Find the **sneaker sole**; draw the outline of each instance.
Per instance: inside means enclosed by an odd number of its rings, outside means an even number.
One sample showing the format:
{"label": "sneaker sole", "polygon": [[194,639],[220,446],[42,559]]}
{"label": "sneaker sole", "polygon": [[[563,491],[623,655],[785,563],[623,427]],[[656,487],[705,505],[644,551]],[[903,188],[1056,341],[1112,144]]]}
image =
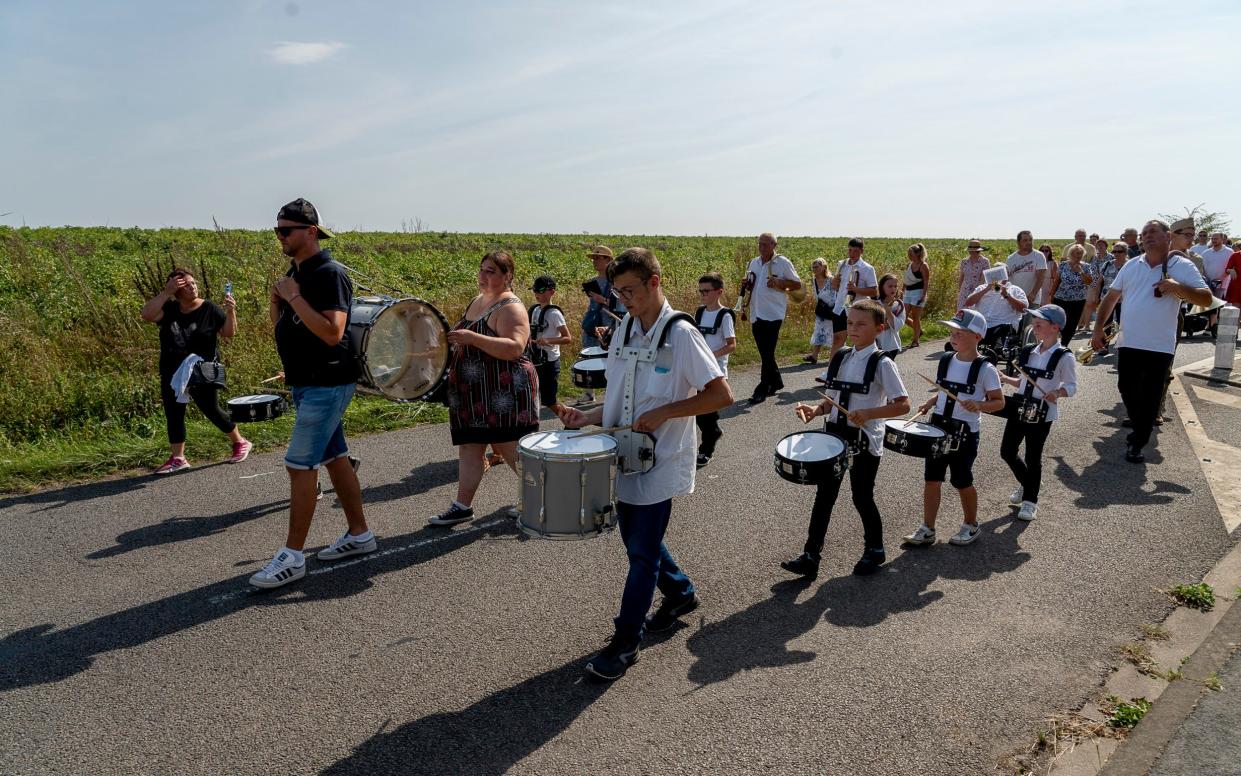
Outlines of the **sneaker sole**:
{"label": "sneaker sole", "polygon": [[966,546],[971,544],[975,542],[978,537],[976,533],[974,536],[966,540],[958,540],[955,536],[949,539],[949,543],[950,543],[956,546]]}
{"label": "sneaker sole", "polygon": [[649,619],[645,623],[646,630],[657,633],[669,630],[675,626],[680,618],[698,609],[701,605],[701,599],[696,597],[692,602],[687,602],[686,607],[679,610],[672,615],[667,625],[660,627],[655,627]]}
{"label": "sneaker sole", "polygon": [[319,560],[328,561],[332,561],[352,556],[359,555],[368,554],[377,550],[377,543],[373,540],[365,545],[350,550],[327,554],[329,549],[322,550],[315,555]]}
{"label": "sneaker sole", "polygon": [[428,521],[428,525],[439,526],[451,526],[470,521],[470,520],[474,519],[472,515],[468,517],[456,518],[445,520],[433,518]]}
{"label": "sneaker sole", "polygon": [[153,473],[157,476],[165,476],[177,473],[192,468],[189,464],[175,469],[165,470],[162,471],[158,470]]}
{"label": "sneaker sole", "polygon": [[614,681],[624,676],[628,669],[638,662],[639,656],[635,655],[632,661],[630,661],[623,671],[614,675],[608,675],[600,672],[594,668],[593,663],[587,663],[585,670],[588,674],[597,679],[605,681]]}
{"label": "sneaker sole", "polygon": [[250,578],[249,584],[260,589],[273,589],[286,585],[304,578],[305,574],[305,565],[303,564],[300,571],[283,580],[275,581],[257,580],[253,577]]}
{"label": "sneaker sole", "polygon": [[239,456],[234,456],[229,458],[227,462],[230,464],[235,464],[243,462],[247,459],[252,449],[248,450],[243,454]]}
{"label": "sneaker sole", "polygon": [[902,539],[903,544],[910,546],[927,546],[936,543],[936,538],[934,537],[921,540],[917,540],[907,537]]}

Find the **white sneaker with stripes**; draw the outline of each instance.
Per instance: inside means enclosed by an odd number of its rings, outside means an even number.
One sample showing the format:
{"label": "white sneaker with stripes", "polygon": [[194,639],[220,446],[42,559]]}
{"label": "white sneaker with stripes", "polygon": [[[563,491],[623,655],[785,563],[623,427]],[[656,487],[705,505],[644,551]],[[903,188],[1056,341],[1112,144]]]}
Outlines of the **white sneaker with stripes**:
{"label": "white sneaker with stripes", "polygon": [[279,587],[298,580],[305,576],[306,571],[304,557],[300,564],[289,550],[282,548],[264,568],[249,578],[249,583],[256,587],[266,589]]}
{"label": "white sneaker with stripes", "polygon": [[351,556],[370,553],[377,549],[377,542],[373,534],[366,541],[360,541],[347,531],[328,546],[317,553],[318,560],[331,561]]}

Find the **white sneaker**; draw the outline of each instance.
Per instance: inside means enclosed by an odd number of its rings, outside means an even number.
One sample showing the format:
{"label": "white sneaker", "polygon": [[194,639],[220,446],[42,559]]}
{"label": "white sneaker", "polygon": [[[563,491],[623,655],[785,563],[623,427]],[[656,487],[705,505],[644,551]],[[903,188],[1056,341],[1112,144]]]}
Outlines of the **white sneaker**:
{"label": "white sneaker", "polygon": [[979,528],[975,525],[964,523],[956,534],[949,539],[950,543],[960,546],[971,544],[976,540],[979,534]]}
{"label": "white sneaker", "polygon": [[298,580],[305,576],[306,570],[304,560],[299,564],[288,550],[282,548],[263,569],[250,577],[248,582],[253,586],[266,589],[279,587]]}
{"label": "white sneaker", "polygon": [[1024,487],[1019,485],[1011,494],[1009,500],[1009,504],[1012,506],[1018,506],[1023,504]]}
{"label": "white sneaker", "polygon": [[923,524],[911,534],[903,537],[904,543],[912,545],[926,545],[935,543],[935,530]]}
{"label": "white sneaker", "polygon": [[1023,501],[1016,516],[1019,519],[1025,521],[1030,521],[1035,518],[1037,509],[1037,504],[1029,501]]}
{"label": "white sneaker", "polygon": [[350,556],[370,553],[377,549],[377,542],[373,534],[367,541],[359,541],[347,531],[328,546],[317,553],[318,560],[331,561]]}

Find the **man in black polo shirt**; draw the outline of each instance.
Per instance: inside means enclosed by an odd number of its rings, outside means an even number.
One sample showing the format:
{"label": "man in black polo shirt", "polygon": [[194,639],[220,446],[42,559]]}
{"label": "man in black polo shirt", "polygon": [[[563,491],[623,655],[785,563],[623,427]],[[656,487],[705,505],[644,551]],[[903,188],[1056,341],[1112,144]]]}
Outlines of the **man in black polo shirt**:
{"label": "man in black polo shirt", "polygon": [[334,235],[319,224],[318,212],[310,202],[299,198],[280,209],[275,230],[283,251],[292,261],[289,271],[272,289],[268,310],[274,326],[277,347],[296,410],[296,421],[285,458],[291,486],[289,525],[286,543],[266,566],[248,580],[258,588],[275,588],[305,576],[303,548],[315,510],[318,467],[325,466],[348,521],[348,530],[316,555],[321,560],[333,560],[374,551],[377,544],[364,519],[359,483],[349,458],[341,419],[353,395],[358,371],[349,343],[348,325],[353,287],[345,271],[318,242]]}

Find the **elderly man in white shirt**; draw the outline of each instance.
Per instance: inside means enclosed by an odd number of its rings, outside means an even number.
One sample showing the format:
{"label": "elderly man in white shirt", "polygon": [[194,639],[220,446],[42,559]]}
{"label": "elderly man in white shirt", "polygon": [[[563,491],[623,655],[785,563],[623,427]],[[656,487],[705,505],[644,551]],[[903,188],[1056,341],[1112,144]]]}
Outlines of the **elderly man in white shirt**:
{"label": "elderly man in white shirt", "polygon": [[749,307],[752,334],[761,360],[760,380],[751,398],[751,403],[759,403],[784,388],[775,355],[780,329],[787,312],[787,292],[800,290],[802,283],[791,261],[786,257],[776,253],[777,239],[770,233],[764,233],[758,237],[759,256],[750,261],[746,278],[746,285],[750,292]]}
{"label": "elderly man in white shirt", "polygon": [[[1018,333],[1023,315],[1028,307],[1028,298],[1021,286],[1017,285],[1007,278],[995,283],[985,283],[977,287],[966,299],[966,306],[974,309],[983,315],[987,323],[987,331],[982,344],[989,347],[996,347],[1006,335]],[[997,261],[997,268],[1006,266]]]}

